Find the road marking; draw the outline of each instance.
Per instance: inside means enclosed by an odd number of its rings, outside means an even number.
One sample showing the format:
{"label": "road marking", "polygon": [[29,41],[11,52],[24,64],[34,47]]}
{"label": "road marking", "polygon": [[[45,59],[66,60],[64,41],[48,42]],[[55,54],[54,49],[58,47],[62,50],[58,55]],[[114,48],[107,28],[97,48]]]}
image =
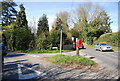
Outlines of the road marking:
{"label": "road marking", "polygon": [[47,73],[48,73],[53,70],[57,69],[59,67],[54,67],[56,68],[53,68],[47,71]]}
{"label": "road marking", "polygon": [[35,57],[39,57],[41,56],[35,55],[31,55],[30,56]]}
{"label": "road marking", "polygon": [[[41,77],[46,75],[47,74],[36,70],[33,70],[33,69],[23,65],[19,64],[18,65],[18,78],[22,80],[23,79],[29,79],[39,77]],[[21,68],[23,67],[27,69],[35,72],[36,73],[26,74],[22,74]]]}

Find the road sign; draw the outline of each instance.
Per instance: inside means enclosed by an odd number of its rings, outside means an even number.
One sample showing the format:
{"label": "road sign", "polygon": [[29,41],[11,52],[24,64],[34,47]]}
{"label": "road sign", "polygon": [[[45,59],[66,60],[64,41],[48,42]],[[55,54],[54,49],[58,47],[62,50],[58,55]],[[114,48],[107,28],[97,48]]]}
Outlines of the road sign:
{"label": "road sign", "polygon": [[63,28],[62,24],[60,24],[60,30],[64,29]]}

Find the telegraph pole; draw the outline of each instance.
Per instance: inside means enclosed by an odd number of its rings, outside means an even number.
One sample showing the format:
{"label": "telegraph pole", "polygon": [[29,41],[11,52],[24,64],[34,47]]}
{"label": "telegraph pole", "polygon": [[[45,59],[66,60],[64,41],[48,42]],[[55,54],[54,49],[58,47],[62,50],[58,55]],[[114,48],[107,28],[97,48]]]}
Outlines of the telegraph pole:
{"label": "telegraph pole", "polygon": [[60,54],[62,54],[62,24],[60,24],[60,32],[61,30],[60,39]]}

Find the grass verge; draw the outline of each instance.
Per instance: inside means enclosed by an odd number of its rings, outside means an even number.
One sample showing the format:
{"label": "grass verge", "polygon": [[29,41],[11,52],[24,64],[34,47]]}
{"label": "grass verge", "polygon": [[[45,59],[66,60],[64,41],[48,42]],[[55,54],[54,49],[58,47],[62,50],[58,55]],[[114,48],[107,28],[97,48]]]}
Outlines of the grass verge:
{"label": "grass verge", "polygon": [[77,64],[85,66],[92,66],[96,64],[96,63],[88,58],[81,56],[73,56],[61,54],[57,54],[59,55],[52,56],[48,58],[48,61],[55,63],[59,63],[68,64],[72,64],[70,63],[74,64]]}
{"label": "grass verge", "polygon": [[[59,50],[17,50],[16,52],[29,53],[59,53],[61,51]],[[71,50],[62,50],[62,52],[69,52],[73,50]]]}

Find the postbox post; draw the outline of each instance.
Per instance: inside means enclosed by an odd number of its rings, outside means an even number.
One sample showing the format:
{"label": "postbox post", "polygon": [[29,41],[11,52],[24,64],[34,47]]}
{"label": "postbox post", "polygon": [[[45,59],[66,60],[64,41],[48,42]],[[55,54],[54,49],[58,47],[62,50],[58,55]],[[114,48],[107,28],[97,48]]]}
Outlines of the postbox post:
{"label": "postbox post", "polygon": [[77,38],[76,45],[76,55],[79,55],[79,47],[83,46],[82,45],[82,40],[78,39]]}
{"label": "postbox post", "polygon": [[79,47],[77,47],[76,50],[76,55],[79,55]]}

